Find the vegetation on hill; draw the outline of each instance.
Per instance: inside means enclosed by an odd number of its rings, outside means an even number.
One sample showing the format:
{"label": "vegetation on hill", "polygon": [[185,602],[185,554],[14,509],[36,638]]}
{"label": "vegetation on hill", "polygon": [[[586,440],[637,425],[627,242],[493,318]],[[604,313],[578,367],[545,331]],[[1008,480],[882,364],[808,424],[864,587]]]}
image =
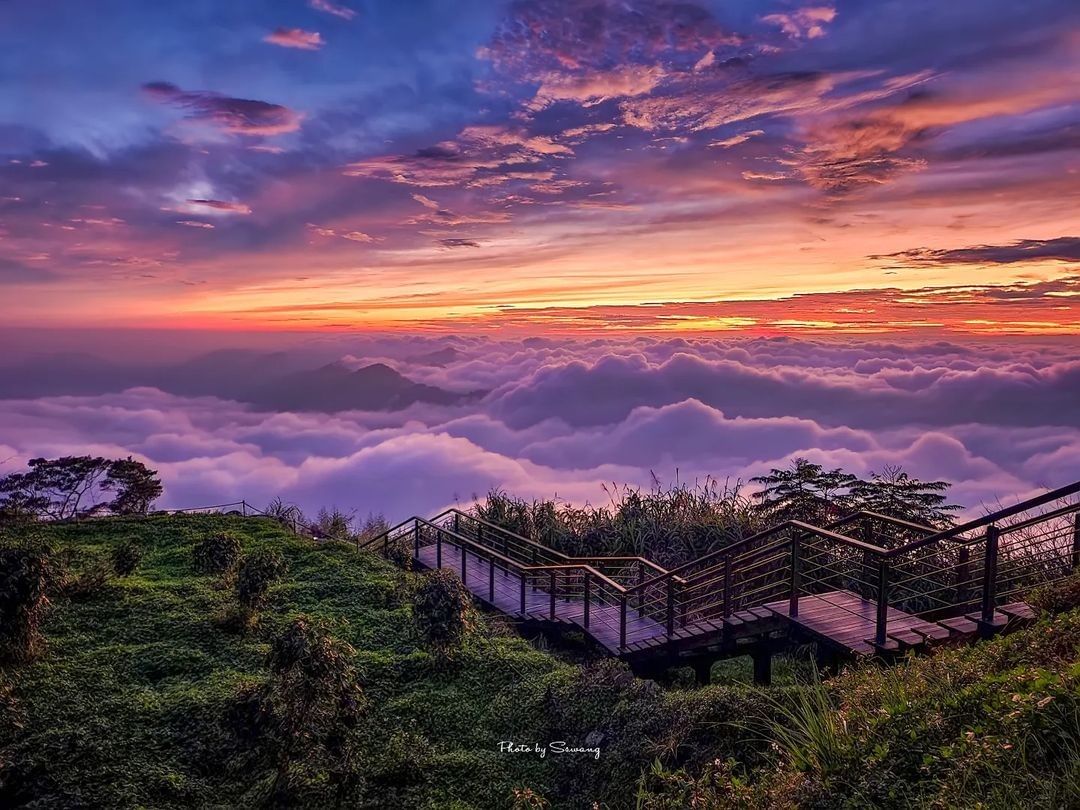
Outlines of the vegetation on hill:
{"label": "vegetation on hill", "polygon": [[[637,808],[1080,807],[1080,574],[1030,596],[1044,618],[1025,630],[971,647],[948,648],[886,669],[870,662],[819,683],[809,649],[777,663],[773,688],[754,688],[744,661],[719,662],[711,686],[695,688],[691,673],[675,671],[662,683],[635,678],[621,662],[596,658],[583,646],[554,652],[544,638],[525,640],[497,618],[477,612],[453,573],[414,574],[343,541],[312,542],[288,531],[289,520],[221,515],[149,515],[50,523],[19,521],[0,526],[0,807],[104,807]],[[753,500],[715,486],[622,493],[610,509],[572,509],[496,496],[481,507],[500,522],[526,520],[528,532],[569,551],[605,552],[667,548],[683,553],[740,536],[777,509],[796,508],[807,493],[785,477],[774,494]],[[947,509],[942,489],[904,477],[888,493],[895,509]],[[581,752],[538,751],[559,740]]]}
{"label": "vegetation on hill", "polygon": [[862,509],[938,528],[951,525],[950,514],[960,508],[948,502],[948,482],[916,480],[899,468],[888,467],[863,479],[839,469],[828,470],[804,459],[796,459],[788,469],[775,469],[752,481],[761,488],[748,495],[740,483],[720,482],[710,477],[694,485],[679,483],[665,487],[656,481],[648,492],[629,486],[609,488],[610,504],[580,506],[548,500],[526,501],[494,489],[472,509],[477,516],[573,556],[639,554],[668,567],[678,566],[785,520],[798,520],[822,526]]}
{"label": "vegetation on hill", "polygon": [[[18,529],[0,540],[0,546],[22,544],[30,530],[63,572],[62,580],[89,582],[73,596],[54,584],[33,662],[5,666],[0,675],[0,807],[226,807],[253,805],[488,808],[510,806],[514,791],[529,791],[563,807],[625,806],[632,801],[639,775],[657,757],[672,767],[699,768],[718,755],[752,765],[766,750],[739,727],[742,718],[770,710],[736,665],[737,682],[700,691],[670,690],[635,678],[621,665],[606,661],[571,663],[538,649],[489,616],[453,617],[453,596],[423,594],[422,578],[340,542],[316,543],[291,535],[273,520],[209,515],[173,515],[136,519],[112,518]],[[304,702],[288,685],[305,666],[324,672],[328,660],[347,660],[363,699],[354,721],[340,722],[337,707],[316,714],[310,729],[279,708]],[[286,571],[265,590],[253,626],[224,621],[239,604],[236,559],[205,572],[207,538],[237,540],[242,560],[279,554]],[[602,757],[500,753],[499,742],[540,743],[554,740],[600,746]],[[142,554],[131,574],[99,576],[119,549],[136,539]],[[282,647],[332,648],[323,661],[287,663]],[[438,651],[424,639],[438,625]],[[317,634],[296,631],[297,621]]]}

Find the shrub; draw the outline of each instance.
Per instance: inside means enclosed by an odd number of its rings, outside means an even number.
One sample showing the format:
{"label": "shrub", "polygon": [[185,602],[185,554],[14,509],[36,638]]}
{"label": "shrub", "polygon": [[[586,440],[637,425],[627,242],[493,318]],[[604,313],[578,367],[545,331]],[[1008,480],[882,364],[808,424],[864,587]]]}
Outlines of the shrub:
{"label": "shrub", "polygon": [[72,575],[70,574],[65,577],[59,590],[61,595],[73,601],[80,601],[94,597],[104,590],[112,572],[110,564],[103,559],[95,559],[81,573]]}
{"label": "shrub", "polygon": [[237,598],[243,608],[248,611],[258,610],[264,603],[270,586],[284,574],[286,567],[280,552],[272,551],[258,551],[243,559],[237,572],[236,589]]}
{"label": "shrub", "polygon": [[41,645],[40,625],[48,600],[46,595],[50,578],[49,555],[44,549],[14,548],[1,548],[0,553],[0,662],[25,663],[35,656]]}
{"label": "shrub", "polygon": [[265,700],[270,713],[277,772],[271,795],[272,802],[290,804],[295,770],[307,771],[309,777],[327,773],[338,803],[358,784],[358,778],[352,766],[354,747],[353,735],[364,707],[364,696],[352,661],[356,652],[348,644],[336,639],[304,616],[293,620],[283,633],[273,640],[268,659],[270,679],[266,687]]}
{"label": "shrub", "polygon": [[1055,583],[1042,586],[1032,591],[1027,598],[1027,602],[1041,613],[1057,614],[1080,608],[1080,571],[1075,571],[1066,578]]}
{"label": "shrub", "polygon": [[412,615],[418,631],[438,655],[445,656],[460,644],[463,638],[474,626],[473,606],[470,593],[455,573],[444,568],[424,573],[421,582],[412,595]]}
{"label": "shrub", "polygon": [[127,576],[135,571],[143,557],[143,547],[134,540],[128,539],[123,542],[113,550],[112,557],[113,569],[118,576]]}
{"label": "shrub", "polygon": [[524,788],[514,788],[511,793],[510,798],[510,804],[511,810],[548,810],[552,805],[539,794],[530,788]]}
{"label": "shrub", "polygon": [[241,554],[241,545],[239,540],[228,532],[209,536],[195,546],[194,551],[194,566],[199,572],[207,574],[224,573],[231,572],[240,560]]}

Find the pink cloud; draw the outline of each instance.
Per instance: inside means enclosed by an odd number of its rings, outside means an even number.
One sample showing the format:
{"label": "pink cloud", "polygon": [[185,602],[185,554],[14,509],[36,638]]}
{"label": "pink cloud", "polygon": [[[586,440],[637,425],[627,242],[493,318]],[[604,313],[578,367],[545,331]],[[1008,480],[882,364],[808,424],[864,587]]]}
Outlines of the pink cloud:
{"label": "pink cloud", "polygon": [[283,47],[307,50],[319,50],[325,43],[319,32],[312,32],[296,28],[283,28],[279,27],[265,37],[263,41]]}
{"label": "pink cloud", "polygon": [[343,5],[334,3],[329,0],[309,0],[308,5],[312,8],[338,17],[347,20],[351,20],[356,16],[357,12]]}

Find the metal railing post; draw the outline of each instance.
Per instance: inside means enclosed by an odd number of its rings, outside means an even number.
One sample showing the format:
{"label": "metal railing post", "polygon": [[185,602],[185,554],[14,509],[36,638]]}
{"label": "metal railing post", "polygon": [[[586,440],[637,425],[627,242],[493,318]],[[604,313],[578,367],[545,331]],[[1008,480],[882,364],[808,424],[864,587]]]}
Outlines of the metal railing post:
{"label": "metal railing post", "polygon": [[247,507],[246,500],[242,500],[241,502],[242,508],[242,514],[245,518],[247,515]]}
{"label": "metal railing post", "polygon": [[414,522],[414,559],[419,559],[420,555],[420,535],[418,522]]}
{"label": "metal railing post", "polygon": [[672,634],[674,629],[675,587],[674,579],[669,577],[667,584],[666,626],[666,633],[669,638]]}
{"label": "metal railing post", "polygon": [[522,571],[520,575],[520,612],[523,617],[526,613],[526,572]]}
{"label": "metal railing post", "polygon": [[1071,566],[1073,569],[1080,568],[1080,512],[1074,516],[1073,536],[1071,560]]}
{"label": "metal railing post", "polygon": [[[643,616],[643,612],[645,601],[645,596],[644,589],[639,587],[638,592],[637,606],[639,618]],[[645,569],[643,564],[639,560],[638,565],[638,572],[637,585],[640,586],[645,582]]]}
{"label": "metal railing post", "polygon": [[729,554],[724,556],[723,606],[723,618],[729,618],[732,612],[732,588],[733,576],[731,555]]}
{"label": "metal railing post", "polygon": [[550,617],[553,621],[555,617],[556,601],[556,589],[557,585],[556,580],[556,571],[552,570],[550,573],[549,588],[549,611]]}
{"label": "metal railing post", "polygon": [[626,643],[627,599],[625,593],[621,596],[620,605],[620,647],[625,647]]}
{"label": "metal railing post", "polygon": [[590,625],[590,612],[591,590],[591,573],[586,571],[584,578],[584,626],[587,630]]}
{"label": "metal railing post", "polygon": [[467,553],[466,548],[463,544],[460,548],[461,578],[464,585],[467,581]]}
{"label": "metal railing post", "polygon": [[453,530],[455,534],[460,534],[460,516],[456,511],[453,516]]}
{"label": "metal railing post", "polygon": [[984,623],[991,624],[993,620],[996,596],[998,557],[998,550],[1000,531],[997,526],[992,524],[987,527],[985,539],[986,547],[981,612],[981,618]]}
{"label": "metal railing post", "polygon": [[875,637],[875,643],[879,645],[885,645],[887,637],[889,578],[889,559],[883,556],[879,559],[878,568],[878,586]]}
{"label": "metal railing post", "polygon": [[441,570],[442,564],[442,532],[441,528],[436,527],[436,568]]}
{"label": "metal railing post", "polygon": [[489,602],[494,603],[494,593],[495,571],[495,561],[493,556],[489,561],[490,565],[489,570]]}
{"label": "metal railing post", "polygon": [[793,532],[791,543],[791,581],[790,583],[791,591],[789,599],[789,617],[798,617],[799,601],[800,575],[799,548],[799,535]]}

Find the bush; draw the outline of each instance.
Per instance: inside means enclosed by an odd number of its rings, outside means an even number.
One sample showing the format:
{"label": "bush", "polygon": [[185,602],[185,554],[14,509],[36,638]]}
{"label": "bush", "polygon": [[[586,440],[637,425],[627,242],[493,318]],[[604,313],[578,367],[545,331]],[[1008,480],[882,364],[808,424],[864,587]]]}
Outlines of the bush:
{"label": "bush", "polygon": [[141,562],[143,555],[143,547],[134,540],[128,539],[123,542],[113,550],[112,557],[113,569],[118,576],[126,576],[132,574]]}
{"label": "bush", "polygon": [[47,593],[50,577],[49,553],[42,549],[14,548],[1,548],[0,553],[0,662],[11,663],[24,663],[32,659],[40,648],[42,639],[40,627],[44,611],[48,604]]}
{"label": "bush", "polygon": [[1066,578],[1055,583],[1042,586],[1032,591],[1026,599],[1029,604],[1041,613],[1056,614],[1066,612],[1080,607],[1080,571],[1075,571]]}
{"label": "bush", "polygon": [[228,532],[209,536],[195,546],[194,551],[194,564],[197,571],[206,574],[219,574],[231,572],[240,561],[241,553],[241,545],[239,540]]}
{"label": "bush", "polygon": [[237,573],[236,590],[238,601],[245,610],[252,611],[259,609],[264,603],[270,586],[284,574],[286,567],[282,556],[276,551],[259,551],[245,558],[241,563]]}
{"label": "bush", "polygon": [[74,601],[79,601],[91,598],[102,592],[105,588],[112,572],[111,566],[104,559],[96,559],[81,573],[65,577],[59,591],[62,596]]}
{"label": "bush", "polygon": [[337,803],[357,787],[358,777],[352,766],[354,747],[353,735],[364,707],[364,697],[353,662],[355,651],[351,646],[330,636],[325,630],[304,617],[298,617],[273,641],[268,659],[270,679],[266,687],[265,701],[270,713],[277,774],[271,793],[271,801],[291,805],[294,770],[306,771],[308,777],[328,774]]}
{"label": "bush", "polygon": [[454,572],[444,569],[439,569],[423,574],[421,583],[412,596],[412,615],[418,631],[438,655],[445,656],[458,646],[466,635],[474,626],[474,619],[471,595]]}

